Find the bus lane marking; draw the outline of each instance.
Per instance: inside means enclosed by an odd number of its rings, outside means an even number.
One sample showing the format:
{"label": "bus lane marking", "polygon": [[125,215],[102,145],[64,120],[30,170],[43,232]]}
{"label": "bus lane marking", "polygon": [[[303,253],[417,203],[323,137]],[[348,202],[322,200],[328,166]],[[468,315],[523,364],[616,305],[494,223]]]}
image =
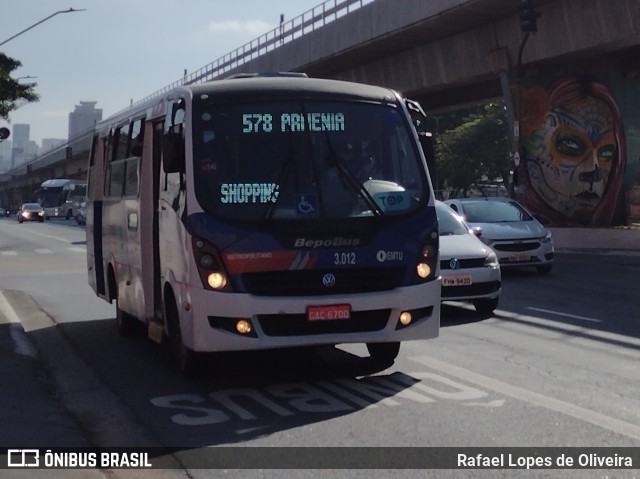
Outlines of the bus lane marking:
{"label": "bus lane marking", "polygon": [[591,322],[601,323],[604,321],[600,319],[576,315],[561,312],[557,311],[540,308],[534,307],[528,307],[527,309],[535,311],[554,315],[574,319]]}
{"label": "bus lane marking", "polygon": [[[504,405],[504,400],[482,402],[490,393],[433,372],[412,372],[360,378],[277,384],[260,389],[250,388],[224,389],[205,394],[195,393],[177,394],[152,398],[150,402],[157,407],[171,410],[170,420],[175,424],[183,426],[201,426],[218,424],[230,421],[255,421],[268,414],[287,417],[303,414],[326,414],[345,413],[370,409],[401,406],[408,401],[420,404],[429,404],[444,400],[455,400],[471,406],[496,407]],[[244,427],[237,431],[251,430]]]}
{"label": "bus lane marking", "polygon": [[426,356],[410,357],[413,361],[462,380],[494,391],[501,394],[541,407],[560,413],[634,439],[640,440],[640,426],[629,423],[580,406],[540,394],[457,366]]}

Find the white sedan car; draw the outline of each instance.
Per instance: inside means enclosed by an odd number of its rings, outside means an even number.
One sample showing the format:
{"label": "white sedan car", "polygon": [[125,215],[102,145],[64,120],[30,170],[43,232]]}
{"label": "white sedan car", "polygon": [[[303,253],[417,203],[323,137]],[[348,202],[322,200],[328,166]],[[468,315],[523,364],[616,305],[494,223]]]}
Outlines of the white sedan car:
{"label": "white sedan car", "polygon": [[442,279],[442,300],[471,301],[478,312],[486,314],[494,311],[497,307],[501,290],[501,271],[496,254],[491,248],[480,241],[468,224],[448,206],[442,202],[436,201],[436,211],[439,225],[440,241],[439,251],[440,255],[440,272]]}
{"label": "white sedan car", "polygon": [[551,271],[554,258],[554,247],[550,231],[537,220],[519,203],[509,198],[492,197],[490,198],[464,198],[449,200],[445,202],[465,219],[467,223],[473,227],[479,227],[482,232],[480,239],[497,253],[501,267],[526,266],[534,266],[539,273],[545,274]]}

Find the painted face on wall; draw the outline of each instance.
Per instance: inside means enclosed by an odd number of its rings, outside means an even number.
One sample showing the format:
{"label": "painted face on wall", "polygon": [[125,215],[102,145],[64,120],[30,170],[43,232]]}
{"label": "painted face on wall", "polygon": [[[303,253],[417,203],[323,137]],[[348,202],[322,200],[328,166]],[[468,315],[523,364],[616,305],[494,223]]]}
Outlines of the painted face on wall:
{"label": "painted face on wall", "polygon": [[588,220],[602,200],[606,189],[610,174],[618,159],[618,149],[611,110],[605,102],[593,97],[584,97],[548,110],[540,127],[533,129],[525,142],[526,164],[531,186],[545,203],[565,216],[582,221]]}

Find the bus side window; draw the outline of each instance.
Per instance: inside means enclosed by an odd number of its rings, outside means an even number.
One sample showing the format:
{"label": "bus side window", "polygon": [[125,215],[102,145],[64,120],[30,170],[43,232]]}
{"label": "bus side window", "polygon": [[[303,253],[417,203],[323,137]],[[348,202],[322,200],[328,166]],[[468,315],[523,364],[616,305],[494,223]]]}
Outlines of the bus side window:
{"label": "bus side window", "polygon": [[131,124],[129,144],[129,148],[127,152],[125,164],[124,193],[124,197],[137,197],[139,193],[138,184],[139,186],[139,164],[141,159],[143,146],[143,131],[144,117],[136,120]]}
{"label": "bus side window", "polygon": [[127,156],[129,141],[129,124],[124,124],[117,128],[109,138],[109,149],[108,158],[109,162],[107,167],[106,194],[111,197],[121,197],[124,191],[125,175],[125,166],[124,161]]}
{"label": "bus side window", "polygon": [[138,191],[139,177],[138,173],[139,163],[139,157],[131,157],[125,161],[126,168],[124,190],[124,197],[134,197],[138,196]]}
{"label": "bus side window", "polygon": [[115,197],[121,197],[123,193],[124,182],[125,178],[125,165],[124,161],[114,161],[109,165],[110,172],[108,196]]}

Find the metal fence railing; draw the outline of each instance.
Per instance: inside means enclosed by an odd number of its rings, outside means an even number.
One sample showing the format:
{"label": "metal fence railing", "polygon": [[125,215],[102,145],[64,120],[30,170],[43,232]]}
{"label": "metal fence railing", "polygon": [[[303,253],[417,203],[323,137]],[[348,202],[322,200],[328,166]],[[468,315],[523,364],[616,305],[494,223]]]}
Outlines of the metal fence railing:
{"label": "metal fence railing", "polygon": [[165,93],[178,86],[199,83],[215,79],[242,65],[276,49],[281,46],[312,32],[376,0],[327,0],[321,4],[288,21],[284,21],[277,27],[228,53],[199,69],[134,103],[138,104]]}

